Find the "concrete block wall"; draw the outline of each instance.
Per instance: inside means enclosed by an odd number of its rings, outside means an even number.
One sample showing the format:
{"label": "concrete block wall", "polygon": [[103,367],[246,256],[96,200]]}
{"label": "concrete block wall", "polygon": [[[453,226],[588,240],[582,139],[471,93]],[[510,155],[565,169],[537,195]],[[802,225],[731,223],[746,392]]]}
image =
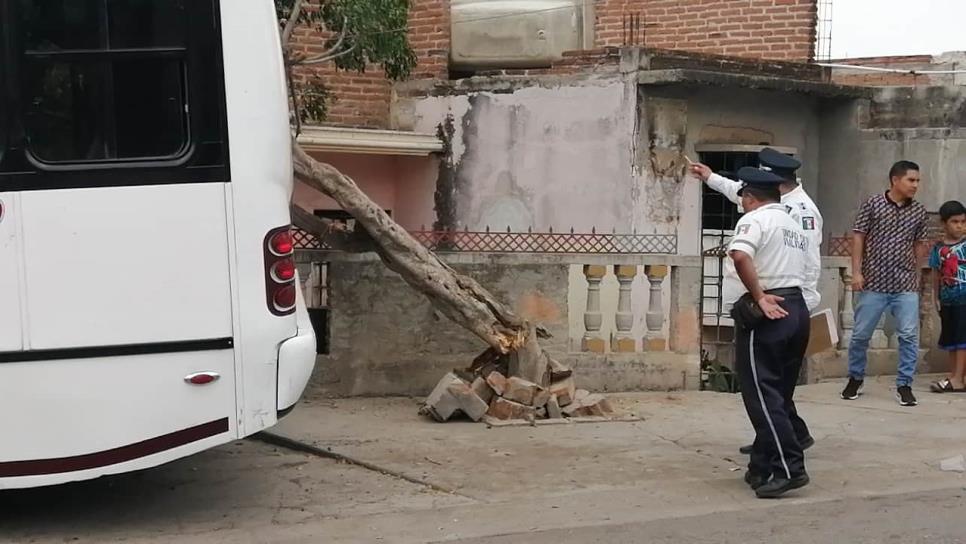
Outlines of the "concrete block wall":
{"label": "concrete block wall", "polygon": [[[425,297],[414,291],[379,261],[367,258],[329,262],[329,354],[319,356],[307,396],[326,397],[427,394],[448,370],[467,367],[486,347],[482,341],[436,312]],[[593,390],[612,391],[695,389],[699,386],[699,348],[697,324],[699,261],[673,266],[666,289],[672,294],[667,311],[673,340],[664,351],[629,353],[582,353],[571,348],[571,290],[587,288],[571,284],[571,262],[547,256],[533,261],[524,255],[494,256],[460,256],[476,262],[448,263],[458,271],[472,276],[497,297],[512,304],[519,315],[545,326],[554,336],[540,343],[554,358],[577,369],[578,386]]]}

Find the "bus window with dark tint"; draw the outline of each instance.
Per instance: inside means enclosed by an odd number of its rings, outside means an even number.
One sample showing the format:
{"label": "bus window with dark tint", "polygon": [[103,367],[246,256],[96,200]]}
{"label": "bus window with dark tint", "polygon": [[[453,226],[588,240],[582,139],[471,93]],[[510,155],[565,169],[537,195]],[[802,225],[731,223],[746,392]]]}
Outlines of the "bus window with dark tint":
{"label": "bus window with dark tint", "polygon": [[93,161],[169,159],[177,157],[189,148],[189,128],[186,72],[187,16],[184,0],[19,0],[25,46],[20,84],[23,92],[22,112],[29,152],[36,160],[47,163],[80,163]]}
{"label": "bus window with dark tint", "polygon": [[184,108],[185,98],[181,64],[178,60],[156,59],[139,59],[113,62],[38,63],[23,72],[27,103],[24,119],[31,152],[40,161],[51,162],[89,161],[173,156],[178,154],[187,143],[187,129]]}
{"label": "bus window with dark tint", "polygon": [[185,0],[125,0],[125,1],[108,1],[109,45],[111,49],[153,47],[177,47],[185,45],[187,21],[185,10]]}
{"label": "bus window with dark tint", "polygon": [[23,48],[28,51],[51,51],[97,49],[103,45],[102,40],[99,5],[103,0],[20,0],[19,9],[22,32]]}

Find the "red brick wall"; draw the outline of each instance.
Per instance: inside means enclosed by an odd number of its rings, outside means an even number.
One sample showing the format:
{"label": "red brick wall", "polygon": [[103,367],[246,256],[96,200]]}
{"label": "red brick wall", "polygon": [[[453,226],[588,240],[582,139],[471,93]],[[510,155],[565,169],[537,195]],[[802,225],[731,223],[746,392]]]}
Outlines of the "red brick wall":
{"label": "red brick wall", "polygon": [[[329,114],[325,124],[344,126],[376,128],[386,128],[388,124],[391,89],[381,68],[377,66],[369,66],[363,74],[355,71],[338,71],[331,62],[317,66],[299,68],[301,74],[311,73],[323,79],[333,98],[329,105]],[[413,0],[409,20],[409,41],[418,58],[418,64],[412,75],[413,78],[447,77],[447,62],[449,54],[450,14],[449,0]],[[294,38],[299,49],[310,54],[324,51],[324,37],[310,32],[306,29],[299,29]]]}
{"label": "red brick wall", "polygon": [[[623,45],[623,19],[625,14],[639,14],[646,26],[646,46],[743,57],[798,61],[810,60],[813,54],[816,19],[816,0],[596,0],[595,46],[599,48]],[[324,79],[334,98],[326,124],[380,128],[387,127],[391,90],[379,67],[370,67],[363,73],[337,71],[329,64],[311,70]],[[410,15],[409,39],[420,63],[412,76],[416,78],[447,78],[450,30],[450,0],[413,0]],[[303,31],[296,35],[297,43],[308,52],[321,51],[323,39]],[[575,59],[567,59],[552,72],[564,73],[588,69]]]}
{"label": "red brick wall", "polygon": [[674,49],[734,56],[797,61],[807,61],[813,58],[817,19],[816,0],[598,0],[595,5],[596,13],[595,39],[597,46],[620,46],[624,40],[623,22],[625,15],[640,14],[644,30],[646,47]]}

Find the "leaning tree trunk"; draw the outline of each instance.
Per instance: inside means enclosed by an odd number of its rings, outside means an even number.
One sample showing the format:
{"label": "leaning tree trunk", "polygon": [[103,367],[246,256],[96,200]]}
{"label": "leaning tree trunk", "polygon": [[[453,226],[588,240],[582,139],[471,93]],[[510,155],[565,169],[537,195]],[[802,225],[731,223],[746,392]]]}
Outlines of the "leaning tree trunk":
{"label": "leaning tree trunk", "polygon": [[549,378],[551,360],[539,346],[537,335],[545,336],[545,332],[518,316],[474,280],[453,270],[391,219],[388,214],[362,191],[351,178],[329,165],[315,160],[293,141],[294,174],[297,180],[332,198],[355,219],[364,232],[346,232],[293,204],[293,220],[298,227],[318,235],[336,239],[335,247],[375,251],[388,268],[397,273],[412,287],[427,297],[434,307],[455,323],[472,332],[488,344],[489,348],[475,360],[472,369],[509,355],[509,373],[544,386]]}

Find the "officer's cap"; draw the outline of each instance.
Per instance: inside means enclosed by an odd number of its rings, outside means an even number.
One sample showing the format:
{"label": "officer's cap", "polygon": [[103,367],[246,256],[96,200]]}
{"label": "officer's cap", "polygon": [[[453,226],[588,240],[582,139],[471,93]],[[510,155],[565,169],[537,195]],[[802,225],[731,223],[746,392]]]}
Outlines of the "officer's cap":
{"label": "officer's cap", "polygon": [[783,178],[787,181],[796,181],[796,172],[801,166],[801,162],[794,158],[767,146],[758,153],[759,164],[761,169],[770,171]]}
{"label": "officer's cap", "polygon": [[739,169],[737,173],[739,180],[745,184],[738,192],[739,197],[741,195],[745,186],[754,186],[764,188],[773,188],[777,189],[781,184],[787,181],[783,178],[770,171],[763,170],[758,168],[750,167],[745,166]]}

